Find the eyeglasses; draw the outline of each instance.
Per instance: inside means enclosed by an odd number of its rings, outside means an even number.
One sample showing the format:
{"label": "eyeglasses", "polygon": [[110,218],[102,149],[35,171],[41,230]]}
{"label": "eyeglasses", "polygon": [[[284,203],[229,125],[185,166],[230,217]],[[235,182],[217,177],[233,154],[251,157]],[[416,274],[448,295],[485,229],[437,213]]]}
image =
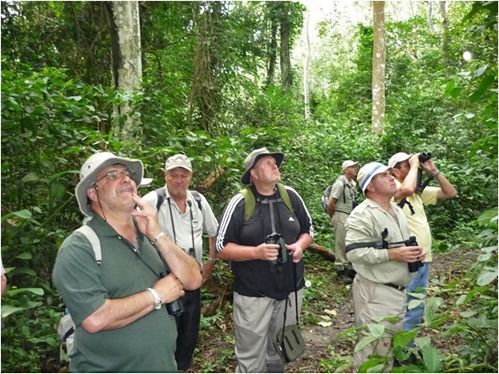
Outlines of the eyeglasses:
{"label": "eyeglasses", "polygon": [[127,169],[125,169],[120,171],[118,170],[113,170],[109,171],[103,176],[96,181],[97,184],[100,181],[105,178],[110,181],[113,181],[124,176],[124,177],[128,177],[132,179],[135,175],[134,171]]}

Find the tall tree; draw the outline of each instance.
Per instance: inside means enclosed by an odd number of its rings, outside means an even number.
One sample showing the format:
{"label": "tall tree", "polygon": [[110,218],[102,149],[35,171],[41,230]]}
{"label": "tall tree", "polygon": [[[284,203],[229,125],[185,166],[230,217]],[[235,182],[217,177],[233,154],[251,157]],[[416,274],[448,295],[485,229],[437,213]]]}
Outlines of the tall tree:
{"label": "tall tree", "polygon": [[310,33],[309,29],[310,19],[310,13],[307,11],[305,26],[306,49],[305,54],[303,72],[303,91],[305,112],[305,119],[308,120],[310,119],[310,108],[309,79],[309,63],[311,50],[310,45]]}
{"label": "tall tree", "polygon": [[372,132],[376,135],[381,135],[383,131],[385,112],[385,75],[386,53],[386,32],[384,11],[385,1],[373,1],[373,59],[372,82]]}
{"label": "tall tree", "polygon": [[[115,87],[128,95],[132,95],[140,90],[142,77],[141,41],[139,8],[137,1],[114,1],[105,3],[109,16],[110,29],[112,41],[112,51],[113,61],[112,65],[113,79]],[[123,117],[124,121],[116,121],[113,125],[113,130],[115,134],[119,134],[121,140],[133,140],[137,134],[141,133],[140,124],[140,117],[139,113],[133,111],[125,99],[116,109],[118,113],[118,118]]]}
{"label": "tall tree", "polygon": [[446,1],[439,1],[439,5],[440,13],[442,21],[442,52],[443,60],[446,66],[449,66],[450,61],[449,56],[449,32],[447,12],[447,6]]}
{"label": "tall tree", "polygon": [[280,9],[279,26],[280,24],[280,64],[282,84],[283,89],[286,90],[290,89],[292,87],[293,79],[291,67],[291,55],[290,48],[291,50],[290,33],[290,25],[288,8],[288,4],[285,2],[278,2]]}
{"label": "tall tree", "polygon": [[[274,8],[270,5],[266,5],[270,7],[269,17],[270,19],[270,41],[268,44],[268,60],[267,64],[266,87],[274,83],[275,71],[276,64],[277,58],[277,37],[278,21],[273,10]],[[272,4],[271,2],[266,4]]]}

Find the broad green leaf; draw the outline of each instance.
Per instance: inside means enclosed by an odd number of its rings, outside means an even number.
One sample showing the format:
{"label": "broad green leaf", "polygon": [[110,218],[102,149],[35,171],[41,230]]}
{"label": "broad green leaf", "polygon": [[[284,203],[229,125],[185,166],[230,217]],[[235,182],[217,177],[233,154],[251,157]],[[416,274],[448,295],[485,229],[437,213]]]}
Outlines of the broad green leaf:
{"label": "broad green leaf", "polygon": [[32,215],[30,211],[26,209],[25,209],[18,211],[9,213],[3,216],[2,217],[2,222],[12,217],[13,216],[23,219],[31,219],[32,217]]}
{"label": "broad green leaf", "polygon": [[437,373],[441,371],[442,367],[441,359],[439,354],[437,350],[431,346],[430,345],[426,345],[423,349],[423,360],[430,373]]}
{"label": "broad green leaf", "polygon": [[22,252],[22,253],[16,256],[15,258],[26,260],[32,259],[32,254],[28,252]]}
{"label": "broad green leaf", "polygon": [[356,345],[354,349],[355,352],[359,352],[371,343],[377,340],[378,339],[371,335],[368,335],[359,341]]}
{"label": "broad green leaf", "polygon": [[484,286],[489,284],[494,281],[497,277],[498,273],[497,269],[492,270],[492,271],[483,269],[477,280],[477,284],[481,286]]}
{"label": "broad green leaf", "polygon": [[407,331],[403,330],[396,332],[393,336],[393,346],[394,348],[398,346],[405,346],[413,340],[417,334],[419,330],[420,329],[412,329],[414,330]]}
{"label": "broad green leaf", "polygon": [[27,293],[25,292],[36,294],[34,295],[43,296],[44,294],[44,290],[41,288],[21,288],[17,289],[10,289],[8,292],[9,296],[13,296],[22,293]]}
{"label": "broad green leaf", "polygon": [[19,307],[3,304],[1,310],[2,318],[5,318],[14,313],[38,307],[43,304],[40,302],[28,302],[25,306]]}
{"label": "broad green leaf", "polygon": [[385,332],[385,327],[384,325],[376,324],[368,324],[367,326],[369,331],[373,337],[374,337],[377,339],[382,338]]}
{"label": "broad green leaf", "polygon": [[25,182],[29,182],[38,181],[39,179],[39,178],[36,173],[32,172],[30,172],[22,178],[22,181]]}

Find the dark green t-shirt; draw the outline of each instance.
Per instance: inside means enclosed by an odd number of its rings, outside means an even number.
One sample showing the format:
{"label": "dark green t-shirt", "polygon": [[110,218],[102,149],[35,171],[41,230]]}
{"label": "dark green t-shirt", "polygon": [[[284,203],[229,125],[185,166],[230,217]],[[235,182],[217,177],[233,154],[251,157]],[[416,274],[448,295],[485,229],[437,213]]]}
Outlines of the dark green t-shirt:
{"label": "dark green t-shirt", "polygon": [[84,235],[79,233],[73,233],[63,242],[57,256],[52,278],[76,324],[75,343],[71,358],[70,368],[72,372],[176,372],[176,364],[174,354],[176,347],[177,330],[174,317],[168,314],[165,306],[122,328],[90,334],[81,327],[81,322],[99,308],[108,299],[123,298],[142,291],[154,284],[165,269],[157,251],[143,235],[139,234],[139,248],[135,250],[132,244],[122,237],[98,215],[87,223],[97,234],[100,240],[102,249],[102,262],[100,267],[96,262],[92,247]]}

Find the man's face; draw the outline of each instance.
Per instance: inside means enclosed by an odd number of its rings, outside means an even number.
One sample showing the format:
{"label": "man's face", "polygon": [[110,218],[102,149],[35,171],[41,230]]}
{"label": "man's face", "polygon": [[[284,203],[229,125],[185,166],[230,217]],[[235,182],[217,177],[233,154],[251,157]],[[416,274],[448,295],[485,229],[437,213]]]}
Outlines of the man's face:
{"label": "man's face", "polygon": [[131,210],[136,205],[132,198],[133,194],[137,193],[137,188],[136,184],[132,178],[133,177],[132,172],[123,165],[118,164],[107,167],[97,173],[96,183],[97,187],[95,190],[96,196],[100,203],[101,207],[109,207],[112,209],[118,209],[123,208]]}
{"label": "man's face", "polygon": [[356,177],[357,173],[357,167],[356,165],[352,165],[354,166],[347,167],[344,172],[345,176],[350,180],[354,179]]}
{"label": "man's face", "polygon": [[393,169],[393,173],[396,178],[400,181],[404,180],[408,174],[410,170],[410,166],[408,161],[406,160],[407,161],[403,161],[397,165]]}
{"label": "man's face", "polygon": [[374,176],[370,183],[368,187],[373,192],[379,195],[387,196],[392,197],[398,192],[398,188],[395,182],[395,179],[390,170],[388,170],[383,173],[378,174]]}
{"label": "man's face", "polygon": [[251,175],[253,179],[253,181],[263,183],[276,183],[280,181],[281,177],[280,172],[275,159],[273,156],[265,156],[258,160],[254,167],[251,171]]}
{"label": "man's face", "polygon": [[167,186],[169,192],[172,197],[177,197],[179,198],[187,196],[187,191],[191,182],[192,176],[191,172],[181,167],[176,168],[172,169],[165,172],[165,179]]}

